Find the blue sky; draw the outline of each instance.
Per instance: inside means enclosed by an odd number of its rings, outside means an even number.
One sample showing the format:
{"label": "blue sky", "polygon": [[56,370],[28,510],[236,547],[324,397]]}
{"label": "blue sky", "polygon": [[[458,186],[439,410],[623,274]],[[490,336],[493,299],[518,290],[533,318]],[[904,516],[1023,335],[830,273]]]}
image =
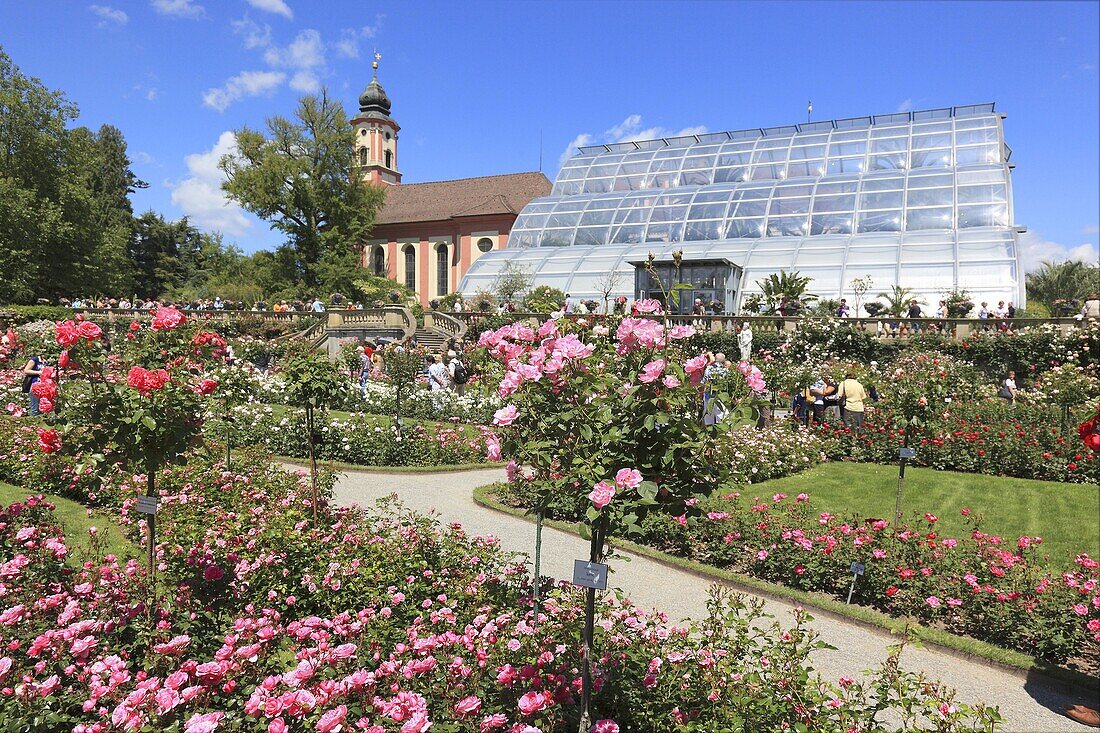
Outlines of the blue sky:
{"label": "blue sky", "polygon": [[402,127],[398,161],[407,183],[538,169],[541,137],[543,169],[553,179],[563,152],[576,140],[603,141],[700,129],[720,131],[803,121],[807,100],[813,100],[815,120],[990,101],[1006,114],[1006,139],[1013,149],[1016,222],[1030,228],[1023,241],[1026,260],[1097,257],[1100,163],[1100,3],[616,3],[451,3],[278,0],[97,0],[93,2],[0,2],[0,43],[24,71],[67,93],[81,109],[81,125],[116,124],[126,136],[138,175],[152,184],[134,197],[137,210],[155,209],[174,219],[182,215],[249,251],[279,244],[281,236],[223,200],[218,187],[217,156],[232,146],[232,129],[263,126],[266,115],[290,115],[300,94],[325,86],[353,112],[358,94],[369,80],[372,51],[383,53],[380,79],[393,101],[393,115]]}

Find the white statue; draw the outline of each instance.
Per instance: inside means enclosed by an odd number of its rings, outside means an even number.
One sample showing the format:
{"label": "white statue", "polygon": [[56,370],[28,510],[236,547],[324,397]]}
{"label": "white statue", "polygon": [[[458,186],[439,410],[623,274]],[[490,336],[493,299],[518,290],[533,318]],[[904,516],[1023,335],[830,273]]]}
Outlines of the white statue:
{"label": "white statue", "polygon": [[746,362],[750,361],[753,337],[751,326],[748,322],[744,322],[742,329],[738,337],[738,343],[740,350],[740,360]]}

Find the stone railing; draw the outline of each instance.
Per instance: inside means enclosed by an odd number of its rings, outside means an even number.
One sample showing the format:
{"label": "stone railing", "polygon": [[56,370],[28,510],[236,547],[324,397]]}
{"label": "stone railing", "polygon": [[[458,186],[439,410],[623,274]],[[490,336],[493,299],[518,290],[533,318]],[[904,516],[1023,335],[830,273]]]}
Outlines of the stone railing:
{"label": "stone railing", "polygon": [[458,340],[463,338],[468,328],[466,321],[458,318],[454,315],[437,311],[430,311],[424,313],[424,324],[426,328],[436,331],[444,335],[453,340]]}
{"label": "stone railing", "polygon": [[[914,318],[888,316],[872,318],[868,317],[838,319],[853,328],[881,338],[902,338],[925,333],[937,333],[949,338],[962,339],[980,331],[1017,330],[1050,324],[1063,333],[1069,333],[1081,327],[1085,321],[1078,318],[1016,318],[1008,319],[946,318]],[[720,332],[737,332],[747,321],[755,332],[794,332],[805,319],[797,317],[763,316],[687,315],[672,314],[663,316],[641,314],[635,317],[659,320],[664,318],[672,325],[691,325],[699,331]],[[471,328],[486,319],[497,319],[500,314],[488,312],[464,312],[451,315]],[[550,318],[549,314],[517,312],[506,314],[508,321],[526,321],[540,323]],[[591,321],[604,321],[608,316],[595,314],[565,316],[572,320],[585,319]]]}

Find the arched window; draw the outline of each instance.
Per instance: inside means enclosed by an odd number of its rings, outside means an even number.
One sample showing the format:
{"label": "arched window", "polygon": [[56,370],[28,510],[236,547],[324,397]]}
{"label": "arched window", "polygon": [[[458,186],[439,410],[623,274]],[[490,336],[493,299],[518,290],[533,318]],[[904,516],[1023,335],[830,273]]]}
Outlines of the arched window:
{"label": "arched window", "polygon": [[406,287],[414,291],[416,290],[416,254],[414,246],[410,244],[404,248],[405,284]]}
{"label": "arched window", "polygon": [[386,271],[385,264],[385,254],[383,246],[375,246],[373,253],[373,266],[372,268],[375,275],[384,276]]}
{"label": "arched window", "polygon": [[439,296],[447,295],[449,291],[449,261],[448,248],[446,244],[442,243],[437,246],[436,252],[437,262],[437,288]]}
{"label": "arched window", "polygon": [[359,149],[359,163],[364,166],[368,164],[369,160],[369,150],[366,146]]}
{"label": "arched window", "polygon": [[392,168],[392,153],[389,149],[384,152],[385,164],[385,168]]}
{"label": "arched window", "polygon": [[479,251],[483,253],[491,251],[493,248],[493,240],[487,237],[483,237],[477,241],[477,247]]}

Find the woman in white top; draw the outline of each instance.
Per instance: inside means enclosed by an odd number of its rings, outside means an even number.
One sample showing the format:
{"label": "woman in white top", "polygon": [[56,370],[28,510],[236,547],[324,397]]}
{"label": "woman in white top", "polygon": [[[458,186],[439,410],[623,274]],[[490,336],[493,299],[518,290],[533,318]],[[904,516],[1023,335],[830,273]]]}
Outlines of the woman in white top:
{"label": "woman in white top", "polygon": [[1015,380],[1015,371],[1009,371],[1006,378],[1003,382],[998,395],[1014,405],[1017,393],[1017,386]]}

